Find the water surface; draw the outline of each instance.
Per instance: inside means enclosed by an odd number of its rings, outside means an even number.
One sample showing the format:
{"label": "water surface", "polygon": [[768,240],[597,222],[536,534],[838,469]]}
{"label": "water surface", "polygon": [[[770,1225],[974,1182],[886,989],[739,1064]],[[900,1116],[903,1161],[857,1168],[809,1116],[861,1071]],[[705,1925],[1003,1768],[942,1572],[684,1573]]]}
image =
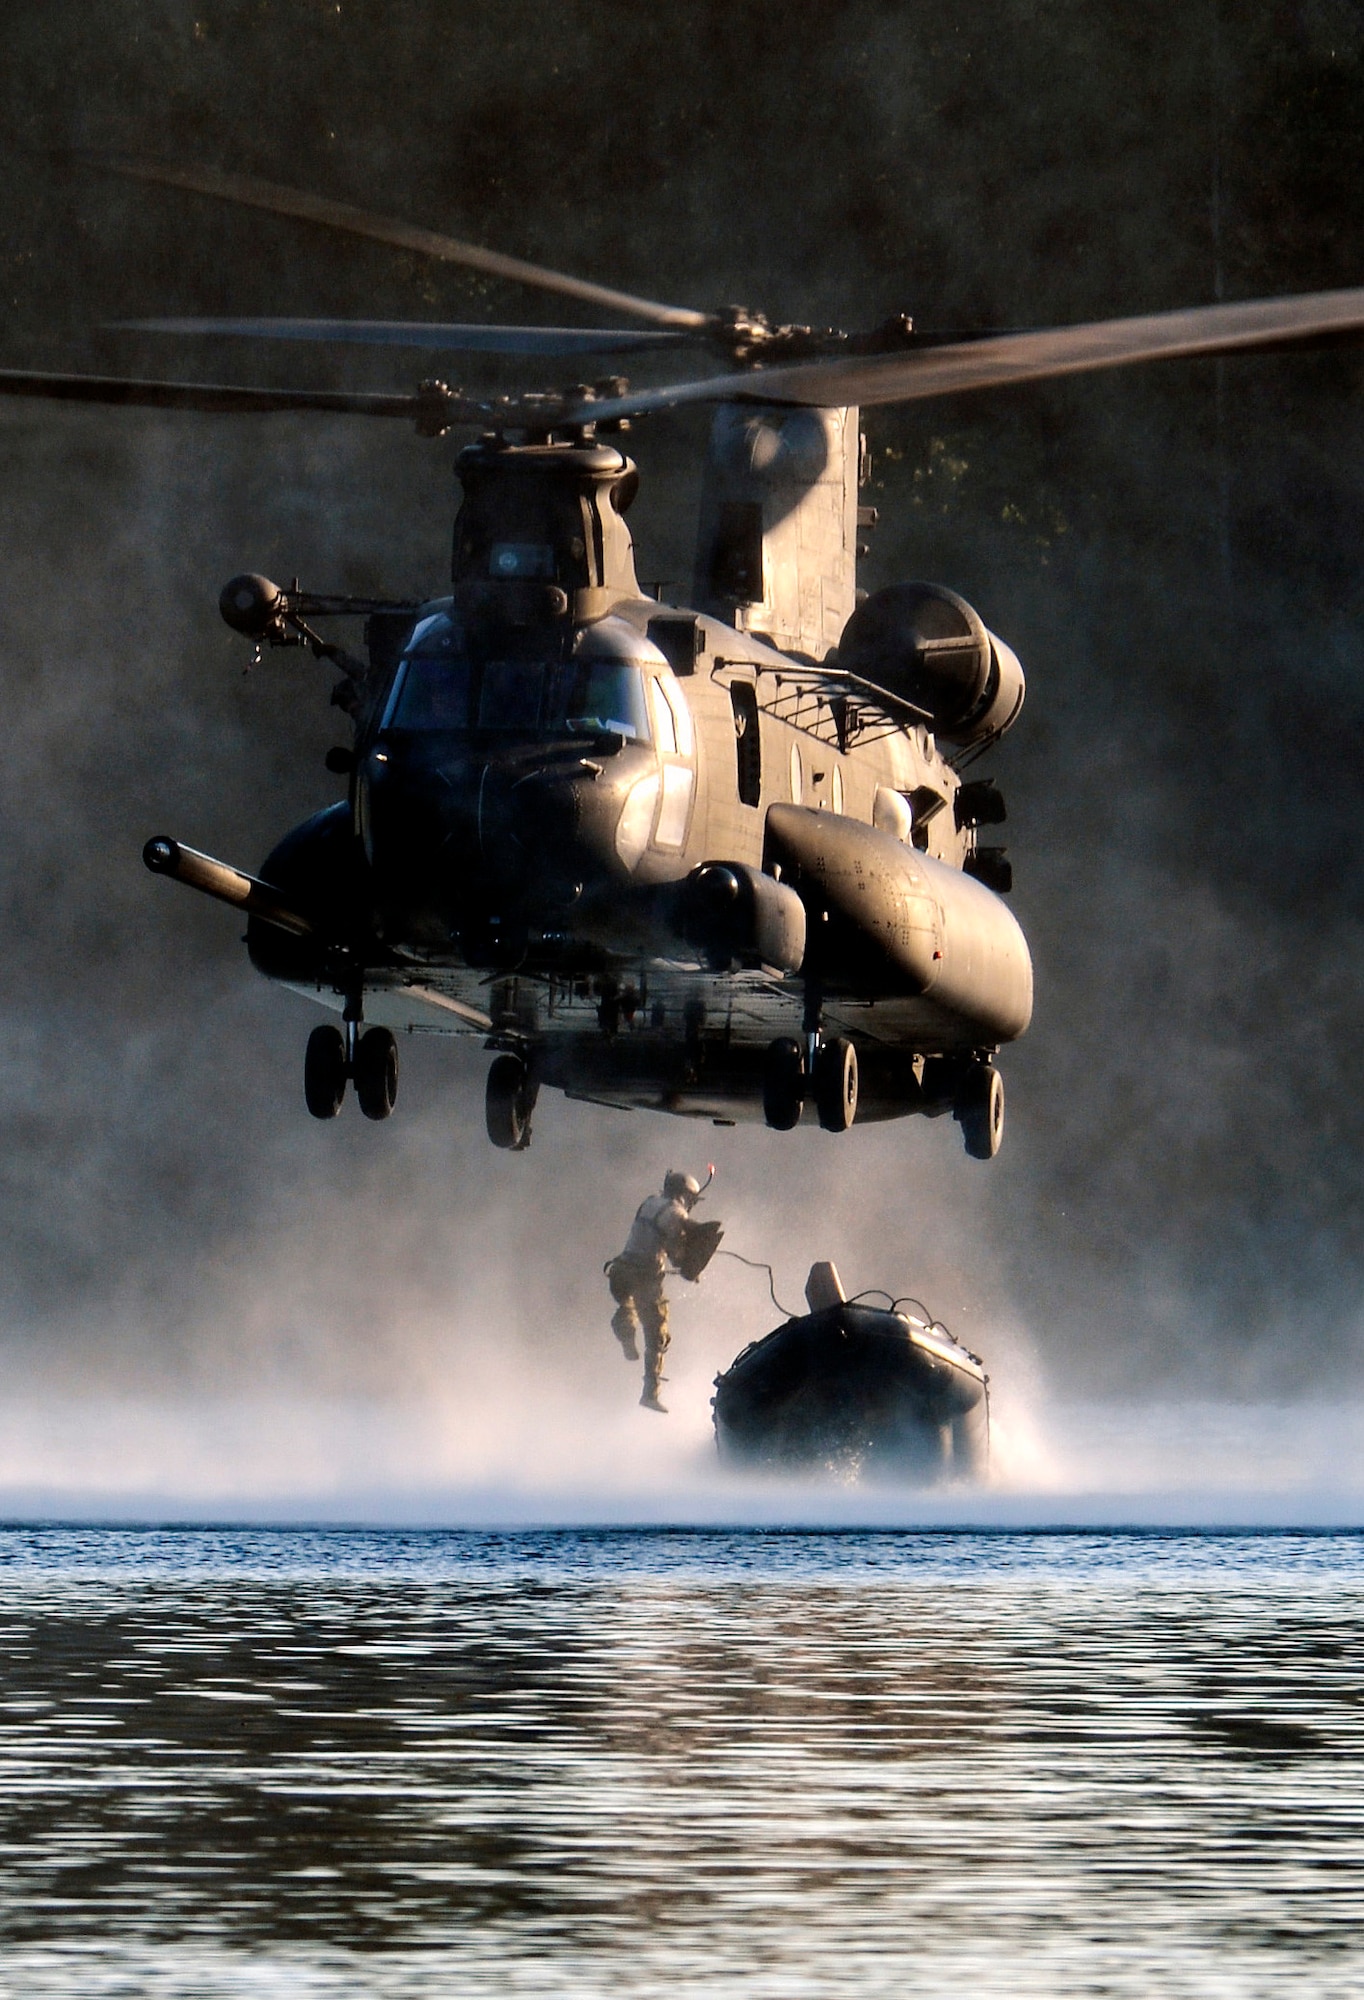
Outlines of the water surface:
{"label": "water surface", "polygon": [[1364,1542],[1352,1535],[181,1531],[14,1529],[1,1533],[0,1994],[21,1995],[736,1995],[792,2000],[831,1995],[1357,1995],[1364,1981]]}

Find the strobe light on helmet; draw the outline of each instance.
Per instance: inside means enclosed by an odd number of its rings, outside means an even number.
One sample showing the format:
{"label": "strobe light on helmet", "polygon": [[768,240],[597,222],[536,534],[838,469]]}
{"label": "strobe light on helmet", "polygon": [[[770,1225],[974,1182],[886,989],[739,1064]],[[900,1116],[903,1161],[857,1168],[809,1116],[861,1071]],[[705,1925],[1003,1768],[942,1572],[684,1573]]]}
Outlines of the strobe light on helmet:
{"label": "strobe light on helmet", "polygon": [[838,665],[926,712],[934,735],[949,743],[967,747],[1000,736],[1016,718],[1024,701],[1024,675],[1016,654],[986,628],[973,606],[940,584],[910,583],[885,587],[861,603],[846,624],[838,650]]}

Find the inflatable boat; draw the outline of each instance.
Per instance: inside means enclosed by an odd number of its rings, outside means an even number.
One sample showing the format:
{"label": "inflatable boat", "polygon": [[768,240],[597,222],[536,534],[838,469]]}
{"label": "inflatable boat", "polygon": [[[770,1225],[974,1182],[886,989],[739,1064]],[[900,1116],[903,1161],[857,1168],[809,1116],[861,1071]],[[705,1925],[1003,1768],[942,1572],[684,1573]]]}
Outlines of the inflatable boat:
{"label": "inflatable boat", "polygon": [[885,1309],[846,1297],[835,1267],[826,1262],[813,1265],[805,1288],[809,1311],[747,1346],[716,1380],[712,1406],[718,1451],[723,1462],[778,1470],[823,1469],[845,1477],[890,1477],[928,1483],[949,1477],[982,1478],[988,1466],[989,1430],[988,1379],[981,1361],[957,1342],[946,1327],[921,1312],[897,1309],[917,1302],[896,1300]]}

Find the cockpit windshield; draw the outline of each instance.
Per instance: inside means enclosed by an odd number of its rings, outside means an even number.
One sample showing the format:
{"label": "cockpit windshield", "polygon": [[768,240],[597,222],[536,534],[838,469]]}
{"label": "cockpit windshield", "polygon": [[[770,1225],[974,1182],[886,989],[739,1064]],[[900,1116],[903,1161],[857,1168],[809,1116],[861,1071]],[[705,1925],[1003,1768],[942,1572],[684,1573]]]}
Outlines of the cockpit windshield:
{"label": "cockpit windshield", "polygon": [[574,733],[616,733],[631,741],[648,742],[650,733],[646,706],[643,674],[638,667],[616,660],[579,659],[568,663],[559,676],[557,709],[553,726]]}
{"label": "cockpit windshield", "polygon": [[581,658],[551,663],[533,659],[470,658],[450,620],[440,616],[420,625],[395,681],[383,721],[384,729],[562,736],[616,734],[632,742],[649,742],[650,733],[643,672],[627,660]]}
{"label": "cockpit windshield", "polygon": [[489,659],[482,666],[477,726],[484,730],[536,733],[540,727],[547,669],[543,662]]}

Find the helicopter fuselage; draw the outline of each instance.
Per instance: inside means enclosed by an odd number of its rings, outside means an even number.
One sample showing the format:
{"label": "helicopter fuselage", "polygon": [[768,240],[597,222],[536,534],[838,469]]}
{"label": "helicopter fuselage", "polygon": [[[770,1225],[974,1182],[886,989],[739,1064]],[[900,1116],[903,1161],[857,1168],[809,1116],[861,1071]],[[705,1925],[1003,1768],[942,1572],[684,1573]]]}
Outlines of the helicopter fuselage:
{"label": "helicopter fuselage", "polygon": [[[761,1060],[774,1035],[806,1036],[815,986],[824,1032],[850,1035],[860,1048],[862,1118],[926,1108],[923,1058],[974,1056],[1022,1033],[1031,1012],[1031,971],[1022,932],[999,897],[963,871],[977,839],[955,810],[961,780],[927,732],[831,708],[806,666],[720,621],[639,598],[618,601],[606,617],[549,634],[511,627],[463,650],[454,600],[429,603],[357,742],[350,797],[296,830],[264,862],[262,876],[305,908],[330,910],[329,928],[364,965],[364,1018],[410,1032],[472,1032],[535,1063],[540,1078],[579,1096],[724,1118],[761,1117]],[[260,970],[338,1006],[348,997],[335,953],[253,919],[250,952]],[[793,902],[786,920],[742,907],[756,886]]]}
{"label": "helicopter fuselage", "polygon": [[[344,657],[355,745],[329,761],[350,771],[349,795],[288,834],[243,894],[251,959],[262,972],[343,1011],[347,1031],[322,1049],[331,1071],[308,1101],[329,1116],[360,1060],[360,1029],[478,1035],[494,1053],[488,1130],[501,1144],[522,1145],[540,1084],[604,1103],[790,1126],[812,1100],[824,1125],[952,1109],[983,1157],[997,1148],[1003,1101],[991,1055],[1028,1026],[1033,993],[1024,936],[996,890],[1008,886],[1002,850],[979,847],[977,828],[1004,815],[989,782],[964,783],[942,744],[976,747],[1006,728],[1023,699],[1019,664],[961,599],[935,585],[896,586],[859,605],[855,591],[857,413],[760,410],[718,420],[698,548],[699,609],[668,605],[639,591],[625,516],[638,481],[632,462],[597,438],[513,443],[493,435],[462,453],[451,593],[370,624],[370,666]],[[255,638],[308,634],[300,606],[262,578],[236,578],[223,594],[224,616]],[[386,1116],[390,1086],[360,1099]]]}

